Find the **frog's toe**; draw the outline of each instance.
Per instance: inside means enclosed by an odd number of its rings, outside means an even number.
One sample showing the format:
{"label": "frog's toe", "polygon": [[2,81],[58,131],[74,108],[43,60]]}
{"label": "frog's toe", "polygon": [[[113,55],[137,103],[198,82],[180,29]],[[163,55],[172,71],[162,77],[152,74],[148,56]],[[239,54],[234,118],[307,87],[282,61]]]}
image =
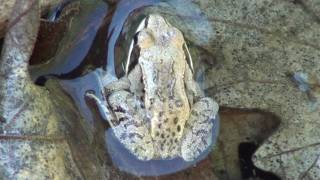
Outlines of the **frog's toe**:
{"label": "frog's toe", "polygon": [[118,125],[113,128],[113,131],[118,140],[128,149],[130,153],[136,157],[138,159],[144,161],[151,160],[154,156],[154,151],[152,139],[146,126],[141,126],[135,123],[132,119],[128,119],[127,121],[123,121]]}
{"label": "frog's toe", "polygon": [[133,153],[136,157],[138,159],[143,161],[147,161],[153,159],[153,155],[154,153],[152,152],[152,148],[154,147],[145,147],[139,146],[141,147],[136,147],[133,152]]}

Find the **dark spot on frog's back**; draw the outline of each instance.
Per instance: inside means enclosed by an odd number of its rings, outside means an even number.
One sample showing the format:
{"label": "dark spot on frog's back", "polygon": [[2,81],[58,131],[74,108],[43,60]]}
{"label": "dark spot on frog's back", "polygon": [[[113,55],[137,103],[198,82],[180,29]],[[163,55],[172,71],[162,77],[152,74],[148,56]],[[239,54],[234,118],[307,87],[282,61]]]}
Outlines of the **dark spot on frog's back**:
{"label": "dark spot on frog's back", "polygon": [[149,101],[150,101],[150,105],[153,105],[155,100],[154,98],[150,98]]}
{"label": "dark spot on frog's back", "polygon": [[176,100],[175,103],[176,106],[180,108],[181,106],[182,108],[183,104],[181,100]]}
{"label": "dark spot on frog's back", "polygon": [[176,133],[175,135],[175,132],[172,132],[172,136],[175,137]]}
{"label": "dark spot on frog's back", "polygon": [[125,117],[121,117],[120,119],[119,117],[119,122],[122,122],[127,120],[129,119]]}
{"label": "dark spot on frog's back", "polygon": [[164,144],[162,143],[161,142],[160,147],[161,151],[165,150],[164,149]]}
{"label": "dark spot on frog's back", "polygon": [[162,144],[166,144],[167,140],[168,139],[164,139],[162,143]]}
{"label": "dark spot on frog's back", "polygon": [[0,116],[0,123],[5,123],[6,121],[6,119],[2,116]]}
{"label": "dark spot on frog's back", "polygon": [[154,71],[153,82],[156,83],[157,83],[159,79],[158,76],[158,71],[156,70]]}
{"label": "dark spot on frog's back", "polygon": [[175,117],[173,121],[175,125],[177,124],[179,119],[177,118],[179,117]]}
{"label": "dark spot on frog's back", "polygon": [[125,108],[124,110],[121,106],[117,106],[113,108],[113,111],[116,112],[120,112],[124,113],[125,112]]}
{"label": "dark spot on frog's back", "polygon": [[191,113],[193,116],[199,116],[199,114],[196,110],[192,110]]}
{"label": "dark spot on frog's back", "polygon": [[143,110],[145,107],[144,103],[140,103],[140,106]]}
{"label": "dark spot on frog's back", "polygon": [[163,117],[164,112],[162,111],[160,111],[158,115],[160,119],[162,117]]}
{"label": "dark spot on frog's back", "polygon": [[165,98],[162,93],[162,91],[159,87],[157,90],[156,88],[156,93],[158,97],[160,100],[161,101],[163,102],[165,99]]}
{"label": "dark spot on frog's back", "polygon": [[181,130],[181,126],[179,124],[177,127],[177,131],[180,132]]}
{"label": "dark spot on frog's back", "polygon": [[167,117],[164,121],[164,123],[168,123],[169,119]]}

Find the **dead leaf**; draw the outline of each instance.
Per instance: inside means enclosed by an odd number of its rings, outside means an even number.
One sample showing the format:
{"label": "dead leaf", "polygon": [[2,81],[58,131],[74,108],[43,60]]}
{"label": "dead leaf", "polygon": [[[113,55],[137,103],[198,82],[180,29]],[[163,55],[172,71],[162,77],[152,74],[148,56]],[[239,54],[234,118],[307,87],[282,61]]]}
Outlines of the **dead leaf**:
{"label": "dead leaf", "polygon": [[319,154],[320,140],[319,107],[312,110],[310,100],[307,94],[300,90],[288,74],[301,71],[311,76],[319,74],[320,70],[320,45],[320,31],[319,14],[320,4],[315,1],[311,7],[311,1],[267,1],[263,0],[254,2],[240,1],[225,1],[217,3],[213,1],[197,1],[199,5],[216,31],[215,39],[205,48],[214,56],[217,63],[213,66],[208,67],[208,73],[204,84],[207,88],[207,92],[216,98],[221,106],[248,109],[258,109],[275,114],[282,120],[279,129],[266,140],[257,151],[254,159],[257,166],[265,170],[273,172],[285,179],[320,179]]}
{"label": "dead leaf", "polygon": [[0,127],[0,149],[1,153],[0,170],[0,177],[6,179],[19,179],[27,177],[31,179],[100,179],[104,173],[99,162],[99,153],[93,143],[88,137],[89,135],[85,133],[81,125],[82,119],[73,105],[70,98],[65,95],[54,81],[48,84],[51,89],[50,93],[46,88],[34,85],[30,77],[28,69],[28,63],[36,40],[40,19],[40,14],[39,5],[37,0],[32,0],[23,4],[18,2],[14,5],[4,42],[1,56],[0,67],[0,114],[1,118]]}

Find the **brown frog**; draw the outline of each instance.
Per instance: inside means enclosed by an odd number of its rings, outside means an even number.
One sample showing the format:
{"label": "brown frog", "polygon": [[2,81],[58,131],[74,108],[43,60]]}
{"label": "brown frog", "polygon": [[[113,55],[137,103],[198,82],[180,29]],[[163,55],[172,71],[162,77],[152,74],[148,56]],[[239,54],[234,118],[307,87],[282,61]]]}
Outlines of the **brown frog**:
{"label": "brown frog", "polygon": [[[135,44],[139,51],[139,55],[136,66],[122,78],[110,84],[105,87],[106,95],[105,101],[99,99],[93,94],[87,94],[88,97],[94,99],[102,113],[111,125],[113,132],[119,141],[133,154],[140,160],[163,159],[169,159],[180,157],[187,161],[191,161],[197,158],[202,152],[211,147],[218,130],[219,123],[217,119],[218,105],[213,99],[205,96],[193,78],[192,67],[192,61],[189,54],[182,34],[177,28],[173,27],[168,23],[159,15],[150,15],[140,24],[137,35],[137,41]],[[186,59],[190,60],[189,64]]]}

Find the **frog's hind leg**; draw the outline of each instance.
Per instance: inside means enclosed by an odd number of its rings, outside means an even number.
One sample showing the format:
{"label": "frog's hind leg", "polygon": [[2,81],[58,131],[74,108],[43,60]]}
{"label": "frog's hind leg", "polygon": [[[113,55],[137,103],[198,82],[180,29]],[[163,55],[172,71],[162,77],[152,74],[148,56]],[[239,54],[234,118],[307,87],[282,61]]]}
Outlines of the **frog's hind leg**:
{"label": "frog's hind leg", "polygon": [[153,158],[154,154],[153,144],[149,129],[150,129],[148,124],[150,124],[144,108],[141,107],[141,100],[131,93],[125,90],[121,90],[111,94],[108,99],[108,101],[118,121],[116,125],[112,129],[115,135],[124,146],[133,154],[140,160],[149,160]]}
{"label": "frog's hind leg", "polygon": [[192,107],[190,116],[186,123],[183,137],[181,145],[181,155],[183,159],[187,161],[191,161],[195,159],[200,155],[206,150],[211,147],[215,144],[215,140],[218,134],[219,128],[219,122],[216,116],[218,109],[218,104],[210,98],[202,98],[197,102]]}

